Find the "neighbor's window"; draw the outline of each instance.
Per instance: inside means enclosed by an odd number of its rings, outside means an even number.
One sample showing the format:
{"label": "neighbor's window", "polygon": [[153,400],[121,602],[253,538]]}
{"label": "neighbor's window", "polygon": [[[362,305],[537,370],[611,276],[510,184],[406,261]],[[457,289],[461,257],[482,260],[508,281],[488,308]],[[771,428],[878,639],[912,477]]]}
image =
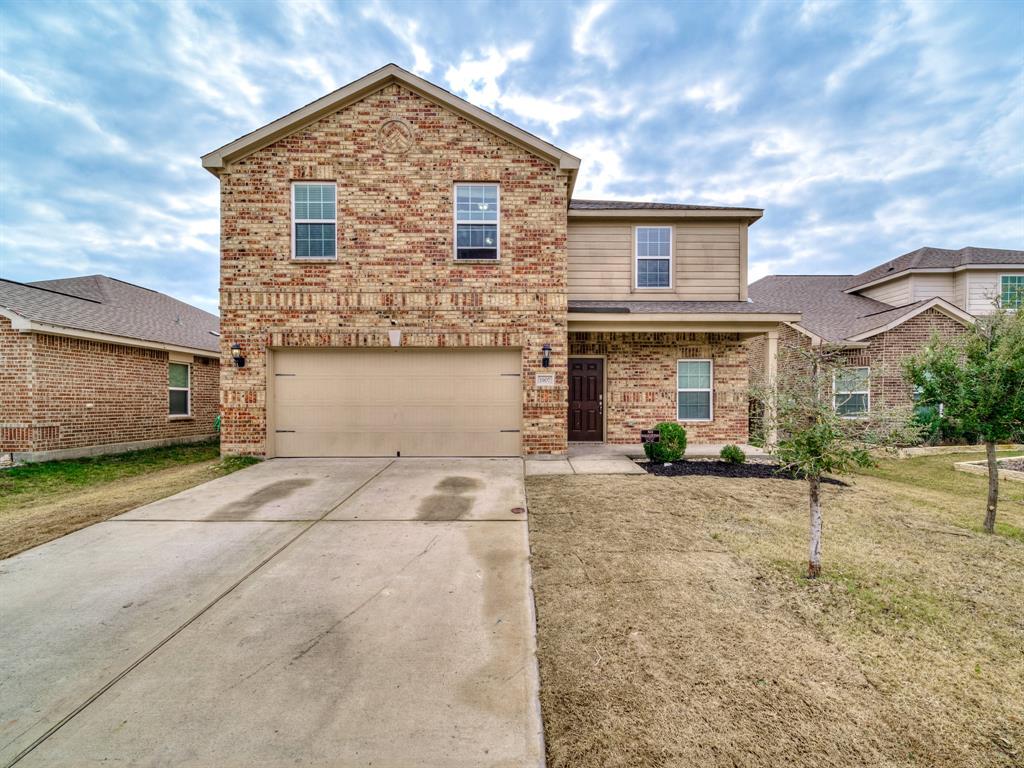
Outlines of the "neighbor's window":
{"label": "neighbor's window", "polygon": [[834,400],[834,408],[840,416],[852,417],[868,413],[870,406],[870,367],[856,367],[837,372],[834,376],[833,384]]}
{"label": "neighbor's window", "polygon": [[169,416],[190,416],[190,368],[188,364],[171,362],[168,368]]}
{"label": "neighbor's window", "polygon": [[637,227],[635,231],[636,279],[636,288],[669,288],[672,284],[671,276],[672,268],[672,228],[668,226]]}
{"label": "neighbor's window", "polygon": [[1024,275],[1003,275],[1001,278],[1001,306],[1007,309],[1011,309],[1015,310],[1024,307]]}
{"label": "neighbor's window", "polygon": [[477,259],[496,260],[499,255],[499,188],[497,184],[455,184],[455,199],[456,259],[465,260]]}
{"label": "neighbor's window", "polygon": [[292,187],[293,200],[292,251],[293,259],[336,259],[336,184],[319,182],[295,182]]}
{"label": "neighbor's window", "polygon": [[710,421],[712,417],[712,384],[713,376],[711,360],[679,360],[677,364],[677,418],[681,421]]}

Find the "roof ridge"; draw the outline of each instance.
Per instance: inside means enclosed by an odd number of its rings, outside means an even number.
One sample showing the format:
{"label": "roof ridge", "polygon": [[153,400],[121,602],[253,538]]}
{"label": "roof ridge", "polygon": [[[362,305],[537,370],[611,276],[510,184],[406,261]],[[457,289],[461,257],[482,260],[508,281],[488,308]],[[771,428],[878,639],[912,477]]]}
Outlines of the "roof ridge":
{"label": "roof ridge", "polygon": [[25,283],[4,278],[0,278],[0,281],[50,293],[96,304],[103,304],[104,302],[97,300],[63,292],[48,288],[43,287],[29,283]]}

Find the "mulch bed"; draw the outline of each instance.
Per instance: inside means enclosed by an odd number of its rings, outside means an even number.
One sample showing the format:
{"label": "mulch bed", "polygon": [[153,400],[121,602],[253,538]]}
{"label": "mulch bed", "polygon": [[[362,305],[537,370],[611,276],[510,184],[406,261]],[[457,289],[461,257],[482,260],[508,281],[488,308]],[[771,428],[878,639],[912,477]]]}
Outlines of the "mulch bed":
{"label": "mulch bed", "polygon": [[[732,478],[803,480],[803,476],[795,475],[783,470],[777,463],[762,461],[750,461],[740,464],[735,464],[715,459],[684,459],[670,463],[637,461],[638,465],[645,469],[650,474],[669,477],[684,476],[712,476]],[[847,486],[845,482],[834,478],[824,477],[821,482],[843,486]]]}
{"label": "mulch bed", "polygon": [[998,462],[1000,469],[1006,469],[1015,471],[1024,472],[1024,458],[1013,458],[1009,459],[1003,459]]}

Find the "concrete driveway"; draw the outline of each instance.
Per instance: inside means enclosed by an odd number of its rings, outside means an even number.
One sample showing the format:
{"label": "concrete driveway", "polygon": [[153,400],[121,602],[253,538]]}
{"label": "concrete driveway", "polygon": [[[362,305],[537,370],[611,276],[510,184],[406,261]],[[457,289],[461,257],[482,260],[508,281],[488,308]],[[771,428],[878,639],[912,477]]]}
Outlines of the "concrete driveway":
{"label": "concrete driveway", "polygon": [[0,562],[0,765],[36,766],[147,765],[202,766],[535,766],[543,763],[529,575],[522,460],[514,459],[285,460],[266,462],[139,509]]}

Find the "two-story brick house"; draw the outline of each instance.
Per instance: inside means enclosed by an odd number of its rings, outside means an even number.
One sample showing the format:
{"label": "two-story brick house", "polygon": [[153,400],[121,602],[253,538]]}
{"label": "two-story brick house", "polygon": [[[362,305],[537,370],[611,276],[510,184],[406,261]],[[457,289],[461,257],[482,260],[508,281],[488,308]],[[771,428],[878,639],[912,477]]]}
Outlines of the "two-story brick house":
{"label": "two-story brick house", "polygon": [[763,214],[757,209],[573,200],[580,159],[390,64],[203,157],[203,165],[221,180],[222,445],[227,452],[272,456],[507,455],[566,452],[569,440],[636,443],[639,430],[665,420],[680,420],[697,441],[742,441],[746,439],[748,366],[744,341],[800,314],[759,306],[747,297],[747,229]]}

